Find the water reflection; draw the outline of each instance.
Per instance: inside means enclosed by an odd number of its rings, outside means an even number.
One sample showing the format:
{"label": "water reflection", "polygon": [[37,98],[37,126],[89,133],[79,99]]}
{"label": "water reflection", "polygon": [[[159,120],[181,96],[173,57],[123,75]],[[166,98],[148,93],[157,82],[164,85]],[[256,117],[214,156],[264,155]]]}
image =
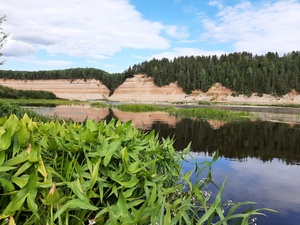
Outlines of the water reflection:
{"label": "water reflection", "polygon": [[132,120],[132,125],[145,131],[156,130],[163,137],[171,136],[175,137],[175,148],[179,150],[184,149],[191,141],[193,152],[205,152],[211,154],[217,150],[219,150],[221,156],[235,160],[248,160],[248,158],[256,158],[262,160],[263,162],[270,161],[277,159],[281,160],[288,164],[296,164],[300,165],[300,124],[278,123],[267,121],[252,121],[234,122],[228,123],[220,121],[179,118],[171,117],[167,112],[147,112],[139,113],[123,112],[117,109],[99,108],[93,108],[88,105],[84,106],[59,106],[55,108],[34,108],[34,110],[45,115],[56,115],[66,118],[71,118],[76,121],[82,121],[88,117],[93,120],[105,120],[109,121],[113,118],[124,121]]}
{"label": "water reflection", "polygon": [[257,158],[263,161],[271,161],[276,158],[281,160],[289,164],[300,164],[300,125],[289,126],[289,124],[279,123],[274,123],[265,121],[245,122],[236,122],[224,124],[217,129],[211,125],[208,121],[186,119],[182,119],[174,127],[162,122],[155,122],[151,128],[159,131],[161,136],[166,137],[170,135],[176,137],[175,145],[176,149],[183,149],[190,141],[192,144],[192,150],[195,152],[205,152],[212,153],[219,150],[221,156],[228,158],[241,160],[249,158]]}
{"label": "water reflection", "polygon": [[[300,218],[300,202],[298,196],[300,195],[299,184],[300,186],[299,166],[293,165],[287,165],[278,160],[273,159],[272,163],[268,162],[263,162],[257,159],[249,158],[245,162],[233,161],[225,158],[221,158],[213,165],[213,177],[219,186],[221,185],[227,173],[228,177],[223,195],[223,199],[224,203],[228,199],[234,200],[236,202],[250,200],[258,203],[255,207],[259,208],[264,207],[272,208],[278,210],[280,213],[267,213],[268,217],[259,217],[258,224],[262,225],[266,225],[270,224],[275,225],[283,225],[281,224],[295,225],[299,224]],[[199,163],[210,160],[212,158],[202,153],[196,154],[193,155]],[[192,163],[185,163],[190,166],[184,166],[186,172],[192,168]],[[194,181],[198,178],[193,176]]]}
{"label": "water reflection", "polygon": [[[219,150],[221,157],[214,165],[213,170],[213,175],[215,182],[221,185],[227,173],[228,177],[223,196],[224,201],[231,199],[236,202],[250,200],[258,203],[257,207],[266,207],[277,209],[280,213],[268,213],[268,217],[259,217],[258,225],[280,225],[284,224],[293,225],[298,225],[300,220],[300,201],[298,196],[300,196],[300,125],[296,123],[291,124],[287,123],[278,123],[268,121],[236,122],[228,123],[216,121],[175,118],[169,117],[168,114],[162,112],[156,113],[124,113],[117,110],[107,109],[97,109],[86,107],[84,109],[62,106],[51,110],[51,112],[44,109],[40,109],[43,114],[51,115],[55,114],[67,118],[72,118],[78,121],[82,121],[87,117],[98,120],[104,119],[109,121],[113,118],[122,120],[123,121],[132,120],[133,125],[147,131],[155,129],[159,133],[161,137],[174,136],[176,139],[175,144],[175,148],[179,150],[184,148],[191,142],[194,156],[199,164],[205,160],[210,160],[213,153],[217,150]],[[194,164],[191,161],[184,164],[184,170],[187,171],[193,168]],[[192,178],[196,180],[197,176]]]}

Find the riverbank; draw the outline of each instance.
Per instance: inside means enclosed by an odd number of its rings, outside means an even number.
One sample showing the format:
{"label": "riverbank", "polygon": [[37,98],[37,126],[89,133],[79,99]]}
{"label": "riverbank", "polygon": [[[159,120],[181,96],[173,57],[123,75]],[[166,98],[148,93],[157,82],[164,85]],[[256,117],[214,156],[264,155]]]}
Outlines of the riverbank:
{"label": "riverbank", "polygon": [[184,104],[188,105],[211,104],[242,105],[279,105],[300,106],[300,94],[294,91],[280,97],[266,94],[259,95],[255,93],[250,96],[242,95],[236,95],[234,92],[218,83],[214,84],[206,93],[195,89],[191,94],[186,94],[180,86],[176,82],[165,86],[159,87],[155,85],[152,78],[144,75],[136,75],[132,78],[126,79],[123,84],[118,87],[110,97],[109,94],[109,90],[100,81],[92,80],[16,80],[0,79],[0,85],[2,85],[17,89],[26,90],[41,90],[53,92],[57,97],[70,100],[91,101],[108,101],[132,103],[170,104]]}

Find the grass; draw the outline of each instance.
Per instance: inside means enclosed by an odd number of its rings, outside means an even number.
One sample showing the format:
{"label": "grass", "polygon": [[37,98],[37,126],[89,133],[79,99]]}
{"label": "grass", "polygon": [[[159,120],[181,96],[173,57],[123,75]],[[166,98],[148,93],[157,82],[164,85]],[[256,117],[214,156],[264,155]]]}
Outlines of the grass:
{"label": "grass", "polygon": [[83,104],[87,102],[84,102],[76,100],[58,99],[26,99],[28,98],[20,99],[14,99],[6,98],[2,98],[1,97],[0,102],[4,102],[12,104],[14,104],[22,106],[51,106],[64,105],[79,104]]}
{"label": "grass", "polygon": [[[194,118],[205,119],[211,119],[232,120],[241,120],[253,118],[253,114],[249,112],[237,111],[223,110],[219,109],[203,108],[177,108],[174,106],[161,106],[149,104],[122,104],[120,105],[107,105],[110,107],[116,108],[122,111],[129,112],[146,112],[161,111],[168,112],[170,115],[178,117]],[[105,105],[101,104],[101,108]],[[92,106],[97,106],[96,104]]]}

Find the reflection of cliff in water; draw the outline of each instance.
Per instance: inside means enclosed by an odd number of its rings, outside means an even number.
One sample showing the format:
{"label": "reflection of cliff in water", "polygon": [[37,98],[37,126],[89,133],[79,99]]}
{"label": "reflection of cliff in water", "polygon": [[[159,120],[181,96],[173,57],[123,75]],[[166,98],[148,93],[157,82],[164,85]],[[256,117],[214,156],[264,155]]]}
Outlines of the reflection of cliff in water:
{"label": "reflection of cliff in water", "polygon": [[165,112],[140,113],[124,112],[114,109],[103,108],[101,109],[88,106],[59,106],[55,108],[35,108],[36,112],[46,115],[57,115],[64,118],[70,118],[76,121],[83,121],[88,117],[93,120],[104,120],[109,121],[113,118],[125,122],[131,119],[134,126],[147,131],[154,129],[163,137],[172,136],[176,137],[175,148],[179,150],[183,149],[192,141],[192,151],[212,153],[219,150],[221,156],[233,159],[245,159],[248,157],[253,157],[258,158],[264,161],[269,161],[277,158],[289,164],[300,164],[300,125],[295,123],[292,127],[290,124],[262,121],[226,123],[218,121],[208,121],[193,119],[188,119],[171,117]]}
{"label": "reflection of cliff in water", "polygon": [[213,129],[209,123],[205,121],[199,120],[181,119],[183,120],[177,123],[176,128],[172,127],[165,123],[158,122],[152,125],[151,129],[154,129],[159,132],[162,137],[172,136],[176,137],[175,148],[181,150],[185,148],[190,141],[192,144],[192,150],[195,152],[206,152],[211,154],[217,150],[219,150],[221,156],[233,159],[245,159],[249,157],[259,158],[263,161],[270,161],[277,158],[289,164],[300,164],[300,126],[292,127],[287,124],[258,121],[254,122],[238,122],[225,124],[218,129]]}

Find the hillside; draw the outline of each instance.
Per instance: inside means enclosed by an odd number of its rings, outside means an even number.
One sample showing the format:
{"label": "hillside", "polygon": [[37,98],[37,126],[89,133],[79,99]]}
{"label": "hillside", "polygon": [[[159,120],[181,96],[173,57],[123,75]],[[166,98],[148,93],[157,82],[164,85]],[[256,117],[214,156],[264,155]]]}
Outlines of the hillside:
{"label": "hillside", "polygon": [[109,95],[110,90],[105,86],[101,82],[94,79],[89,79],[85,81],[81,79],[77,79],[72,81],[66,79],[52,80],[26,80],[4,79],[0,79],[0,85],[7,86],[15,89],[24,90],[40,90],[52,92],[59,98],[74,100],[81,100],[85,101],[88,100],[100,100],[107,99]]}
{"label": "hillside", "polygon": [[156,86],[153,81],[153,78],[142,75],[136,75],[132,78],[127,78],[124,83],[117,88],[112,96],[108,98],[109,100],[127,102],[157,103],[166,102],[188,103],[209,102],[214,102],[238,104],[252,104],[256,105],[261,104],[300,104],[300,97],[299,93],[291,92],[280,97],[264,94],[259,96],[255,93],[250,96],[242,95],[232,95],[233,92],[219,83],[216,83],[206,92],[194,90],[191,94],[186,94],[181,87],[180,87],[175,83],[161,87]]}
{"label": "hillside", "polygon": [[300,104],[300,94],[294,91],[280,97],[264,94],[260,97],[256,94],[252,94],[251,96],[239,95],[232,95],[233,92],[219,83],[215,83],[206,93],[195,89],[191,94],[186,94],[180,86],[175,82],[165,86],[159,87],[155,85],[152,78],[140,74],[135,76],[132,78],[127,78],[115,91],[113,95],[109,96],[109,89],[104,86],[100,81],[92,80],[94,79],[84,81],[79,79],[70,82],[70,80],[14,80],[0,79],[0,84],[17,89],[30,90],[40,90],[51,91],[61,98],[87,101],[88,100],[106,100],[124,102],[157,103],[190,103],[192,104],[200,102],[214,102],[238,104],[243,104],[243,103],[256,105],[263,104]]}

